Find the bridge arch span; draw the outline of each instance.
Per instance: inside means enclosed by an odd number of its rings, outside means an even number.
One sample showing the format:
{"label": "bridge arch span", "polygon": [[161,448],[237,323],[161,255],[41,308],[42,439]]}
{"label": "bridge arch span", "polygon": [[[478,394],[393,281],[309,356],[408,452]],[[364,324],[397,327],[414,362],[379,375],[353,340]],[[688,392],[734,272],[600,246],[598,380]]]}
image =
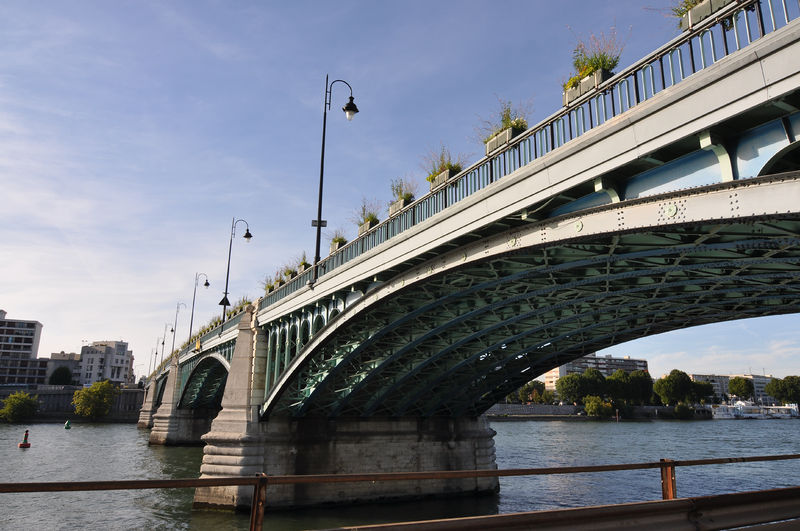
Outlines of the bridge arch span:
{"label": "bridge arch span", "polygon": [[748,179],[590,209],[491,236],[437,258],[370,291],[322,329],[288,367],[266,400],[261,414],[320,417],[398,416],[476,416],[530,379],[569,360],[629,340],[679,328],[734,319],[800,311],[800,175],[782,177]]}
{"label": "bridge arch span", "polygon": [[178,409],[203,409],[216,410],[220,409],[226,381],[230,368],[228,360],[217,352],[212,352],[200,359],[189,375],[178,403]]}

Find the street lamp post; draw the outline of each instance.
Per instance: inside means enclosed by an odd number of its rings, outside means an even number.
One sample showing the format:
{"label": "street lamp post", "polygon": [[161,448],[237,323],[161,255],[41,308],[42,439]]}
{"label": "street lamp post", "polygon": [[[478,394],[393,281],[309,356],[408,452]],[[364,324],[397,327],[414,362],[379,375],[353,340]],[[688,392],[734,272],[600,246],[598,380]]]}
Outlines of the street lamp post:
{"label": "street lamp post", "polygon": [[185,309],[186,307],[185,303],[179,302],[178,302],[176,306],[176,312],[174,324],[171,331],[173,333],[173,337],[171,351],[171,356],[174,351],[176,332],[177,334],[177,319],[180,306],[184,306]]}
{"label": "street lamp post", "polygon": [[312,220],[312,227],[316,227],[316,239],[312,278],[309,284],[313,286],[318,277],[318,263],[320,260],[320,250],[321,228],[327,225],[326,221],[322,219],[323,178],[324,172],[324,162],[326,133],[327,111],[331,106],[332,87],[337,82],[345,83],[350,90],[350,94],[348,103],[344,105],[342,109],[345,113],[348,120],[352,120],[353,116],[359,111],[353,100],[352,88],[346,81],[339,79],[332,81],[329,85],[328,81],[329,77],[326,74],[326,82],[323,112],[323,120],[320,171],[318,202],[317,216],[316,220]]}
{"label": "street lamp post", "polygon": [[244,222],[246,226],[246,231],[243,237],[248,243],[252,237],[252,235],[249,230],[249,224],[243,219],[236,220],[234,216],[232,223],[227,264],[226,279],[224,295],[219,304],[223,306],[222,319],[223,323],[225,320],[227,307],[230,306],[230,302],[227,297],[228,293],[231,254],[232,248],[232,242],[235,235],[235,227],[240,222]]}
{"label": "street lamp post", "polygon": [[201,275],[205,277],[205,281],[203,285],[206,289],[210,286],[209,282],[208,277],[205,273],[196,273],[194,283],[194,287],[192,303],[190,322],[189,337],[189,342],[192,336],[193,318],[195,306],[196,292],[199,280],[199,278]]}
{"label": "street lamp post", "polygon": [[164,357],[164,350],[166,334],[168,323],[165,323],[164,328],[164,332],[161,339],[162,339],[161,344],[162,350],[161,355],[161,359],[160,363],[163,363]]}

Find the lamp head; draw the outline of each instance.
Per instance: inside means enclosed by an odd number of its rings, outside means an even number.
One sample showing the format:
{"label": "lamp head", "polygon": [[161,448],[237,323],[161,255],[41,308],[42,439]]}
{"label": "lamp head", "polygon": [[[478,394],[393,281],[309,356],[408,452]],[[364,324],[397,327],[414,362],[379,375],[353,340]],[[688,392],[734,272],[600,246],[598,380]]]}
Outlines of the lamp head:
{"label": "lamp head", "polygon": [[210,286],[210,284],[208,280],[209,279],[206,279],[203,285],[206,289]]}
{"label": "lamp head", "polygon": [[350,95],[348,103],[344,105],[342,109],[345,113],[348,121],[351,121],[354,115],[359,112],[359,110],[353,101],[354,97]]}
{"label": "lamp head", "polygon": [[247,228],[245,233],[243,236],[243,238],[247,241],[245,242],[249,242],[252,237],[253,237],[249,230],[249,228]]}

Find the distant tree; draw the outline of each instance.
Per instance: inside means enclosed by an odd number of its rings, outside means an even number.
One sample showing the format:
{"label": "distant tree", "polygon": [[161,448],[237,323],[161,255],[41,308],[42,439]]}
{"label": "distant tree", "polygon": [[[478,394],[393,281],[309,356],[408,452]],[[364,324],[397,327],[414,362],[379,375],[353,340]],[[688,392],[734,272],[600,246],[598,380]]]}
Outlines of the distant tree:
{"label": "distant tree", "polygon": [[752,379],[741,377],[735,377],[730,379],[728,389],[731,394],[736,396],[741,399],[746,399],[754,397],[754,385]]}
{"label": "distant tree", "polygon": [[775,378],[770,380],[765,387],[765,392],[779,401],[785,404],[790,403],[800,403],[800,376],[788,376],[783,379]]}
{"label": "distant tree", "polygon": [[57,368],[56,368],[50,376],[48,380],[48,385],[70,385],[72,382],[72,372],[68,367],[62,366]]}
{"label": "distant tree", "polygon": [[610,402],[604,401],[601,397],[593,395],[589,395],[584,398],[585,409],[587,415],[601,417],[611,417],[614,413],[614,407]]}
{"label": "distant tree", "polygon": [[691,378],[684,372],[674,368],[669,375],[656,381],[653,386],[654,392],[659,395],[663,403],[667,405],[676,404],[680,402],[691,401],[693,388]]}
{"label": "distant tree", "polygon": [[584,395],[583,390],[583,376],[579,374],[574,373],[572,374],[568,374],[560,378],[556,382],[556,389],[559,399],[565,402],[572,403],[580,403]]}
{"label": "distant tree", "polygon": [[27,392],[19,391],[9,395],[3,402],[3,406],[0,410],[0,420],[13,423],[18,422],[32,418],[36,414],[39,405],[38,400],[38,395],[31,397]]}
{"label": "distant tree", "polygon": [[534,389],[530,395],[530,402],[537,404],[553,404],[555,397],[553,391],[544,390],[540,393],[537,389]]}
{"label": "distant tree", "polygon": [[584,371],[583,375],[583,396],[592,395],[602,397],[606,395],[606,380],[604,375],[597,369],[589,368]]}
{"label": "distant tree", "polygon": [[540,396],[545,391],[545,386],[543,382],[536,380],[532,380],[521,387],[518,392],[518,398],[521,403],[531,402],[535,400],[533,400],[533,394],[535,393]]}
{"label": "distant tree", "polygon": [[619,369],[605,379],[606,395],[614,401],[628,403],[632,400],[633,391],[630,380],[630,374],[621,369]]}
{"label": "distant tree", "polygon": [[82,416],[89,417],[93,419],[105,416],[109,413],[113,404],[114,397],[119,393],[119,389],[107,380],[99,382],[95,382],[91,387],[78,390],[74,393],[72,403],[75,407],[76,413]]}
{"label": "distant tree", "polygon": [[694,403],[704,403],[713,401],[714,391],[713,385],[711,382],[703,381],[692,381],[692,397],[691,401]]}
{"label": "distant tree", "polygon": [[637,404],[642,405],[651,403],[651,398],[653,394],[653,381],[650,375],[647,371],[639,370],[629,373],[630,399],[632,404]]}

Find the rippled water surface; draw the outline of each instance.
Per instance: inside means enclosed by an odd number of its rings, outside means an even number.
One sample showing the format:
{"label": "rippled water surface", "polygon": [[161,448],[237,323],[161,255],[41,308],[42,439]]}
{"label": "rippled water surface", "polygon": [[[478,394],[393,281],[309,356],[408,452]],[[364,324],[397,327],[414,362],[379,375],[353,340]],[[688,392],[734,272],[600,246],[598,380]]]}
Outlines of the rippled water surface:
{"label": "rippled water surface", "polygon": [[[751,421],[643,422],[494,421],[497,462],[499,468],[517,468],[655,461],[661,458],[682,459],[800,453],[800,420],[755,420]],[[0,425],[0,482],[65,481],[183,478],[199,476],[202,448],[147,446],[148,431],[126,424],[75,424],[67,432],[61,424]],[[329,509],[273,512],[267,515],[264,529],[279,530],[307,529],[380,522],[486,514],[660,499],[660,474],[657,470],[627,472],[503,478],[499,497],[345,507]],[[158,490],[23,494],[0,494],[0,529],[248,529],[249,516],[230,512],[192,511],[192,490],[165,489]],[[798,485],[800,476],[800,460],[687,468],[676,470],[679,497]],[[28,427],[32,447],[24,451],[16,447]]]}

